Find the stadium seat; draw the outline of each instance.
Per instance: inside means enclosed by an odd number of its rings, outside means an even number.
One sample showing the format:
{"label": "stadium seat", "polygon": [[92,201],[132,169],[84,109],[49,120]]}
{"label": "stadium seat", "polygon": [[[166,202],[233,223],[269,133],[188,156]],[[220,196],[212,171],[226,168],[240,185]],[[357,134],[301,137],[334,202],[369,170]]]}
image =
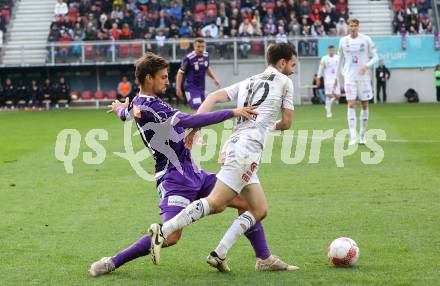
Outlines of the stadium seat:
{"label": "stadium seat", "polygon": [[84,100],[89,100],[93,99],[93,94],[92,92],[87,90],[88,91],[84,91],[81,96],[81,99]]}
{"label": "stadium seat", "polygon": [[117,92],[115,90],[112,90],[108,91],[107,95],[107,99],[113,100],[117,98]]}
{"label": "stadium seat", "polygon": [[212,3],[211,3],[207,5],[207,10],[212,10],[217,11],[217,7],[216,4]]}
{"label": "stadium seat", "polygon": [[91,45],[84,45],[84,49],[85,57],[86,59],[90,59],[93,58],[93,46]]}
{"label": "stadium seat", "polygon": [[142,44],[132,44],[131,47],[131,54],[134,56],[138,57],[142,55]]}
{"label": "stadium seat", "polygon": [[105,93],[102,91],[96,91],[95,95],[95,99],[100,100],[105,99]]}
{"label": "stadium seat", "polygon": [[196,13],[204,12],[206,9],[206,8],[205,4],[201,3],[200,3],[196,5],[195,9]]}
{"label": "stadium seat", "polygon": [[122,57],[128,57],[129,55],[129,45],[127,44],[121,44],[119,47],[119,56]]}
{"label": "stadium seat", "polygon": [[273,2],[266,2],[266,9],[269,10],[274,10],[275,6],[275,3]]}

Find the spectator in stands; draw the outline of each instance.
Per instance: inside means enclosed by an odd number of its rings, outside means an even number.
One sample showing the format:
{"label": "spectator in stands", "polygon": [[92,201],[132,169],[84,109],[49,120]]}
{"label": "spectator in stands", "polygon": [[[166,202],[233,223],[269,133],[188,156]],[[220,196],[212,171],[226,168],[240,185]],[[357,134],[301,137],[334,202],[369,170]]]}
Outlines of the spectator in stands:
{"label": "spectator in stands", "polygon": [[210,23],[212,24],[206,25],[206,26],[202,28],[201,33],[203,37],[210,38],[217,38],[218,36],[218,28],[215,23]]}
{"label": "spectator in stands", "polygon": [[310,4],[307,0],[303,0],[301,3],[300,8],[300,17],[308,16],[308,15],[312,14],[312,10],[310,6]]}
{"label": "spectator in stands", "polygon": [[176,23],[172,23],[169,30],[168,35],[169,38],[179,38],[179,28],[178,28]]}
{"label": "spectator in stands", "polygon": [[344,19],[345,18],[340,18],[338,23],[336,25],[336,30],[337,36],[342,37],[342,36],[346,36],[348,32],[348,26]]}
{"label": "spectator in stands", "polygon": [[253,31],[253,36],[262,36],[263,34],[263,33],[261,29],[260,23],[255,19],[254,18],[251,22],[251,24]]}
{"label": "spectator in stands", "polygon": [[276,36],[276,43],[288,43],[287,34],[285,32],[283,27],[279,27],[278,32],[278,34]]}
{"label": "spectator in stands", "polygon": [[301,24],[301,35],[304,36],[310,36],[311,34],[311,25],[309,23],[308,15],[307,17],[306,15],[302,17]]}
{"label": "spectator in stands", "polygon": [[133,25],[133,29],[134,37],[137,38],[142,38],[144,35],[147,29],[146,22],[146,18],[144,17],[142,12],[138,11],[138,12],[135,17]]}
{"label": "spectator in stands", "polygon": [[321,37],[326,35],[326,33],[324,29],[323,25],[322,25],[320,20],[316,20],[312,28],[312,36],[317,37]]}
{"label": "spectator in stands", "polygon": [[58,0],[58,2],[55,6],[54,8],[54,12],[55,16],[61,17],[67,15],[68,13],[68,7],[66,3],[65,4],[63,0]]}
{"label": "spectator in stands", "polygon": [[114,21],[119,20],[123,20],[124,16],[123,12],[121,11],[121,7],[118,5],[114,5],[114,8],[110,15],[110,19]]}
{"label": "spectator in stands", "polygon": [[168,18],[165,10],[161,10],[159,14],[159,18],[157,22],[157,26],[156,28],[160,29],[165,32],[164,33],[168,32],[168,27],[170,26],[170,22]]}
{"label": "spectator in stands", "polygon": [[157,0],[150,0],[148,4],[148,11],[149,11],[153,13],[157,13],[161,10],[161,6],[158,2]]}
{"label": "spectator in stands", "polygon": [[222,27],[224,29],[221,29],[226,35],[229,34],[229,28],[230,30],[229,22],[229,18],[226,14],[226,12],[221,10],[219,13],[219,15],[216,20],[216,24],[218,27]]}
{"label": "spectator in stands", "polygon": [[289,35],[292,36],[296,36],[300,35],[301,31],[301,27],[299,23],[297,21],[296,17],[291,17],[290,23],[289,23],[288,27]]}
{"label": "spectator in stands", "polygon": [[47,78],[44,83],[41,89],[42,97],[42,101],[45,102],[49,102],[52,107],[56,100],[56,96],[54,88],[50,80],[50,79]]}
{"label": "spectator in stands", "polygon": [[59,79],[59,83],[56,85],[55,90],[56,95],[55,98],[55,108],[59,108],[59,104],[58,104],[60,100],[66,101],[65,108],[69,108],[69,107],[71,100],[70,89],[70,85],[68,84],[63,76],[62,75]]}
{"label": "spectator in stands", "polygon": [[346,1],[347,0],[338,0],[335,6],[336,12],[339,15],[341,15],[342,11],[347,11],[348,7],[348,5]]}
{"label": "spectator in stands", "polygon": [[99,21],[97,29],[106,30],[110,30],[112,26],[111,23],[106,14],[104,14],[104,13],[100,15],[99,20]]}
{"label": "spectator in stands", "polygon": [[121,30],[120,39],[123,40],[128,40],[132,39],[132,33],[128,24],[126,23],[124,23],[122,28]]}
{"label": "spectator in stands", "polygon": [[182,38],[188,37],[191,33],[191,29],[188,25],[186,21],[183,21],[180,28],[179,29],[178,34],[179,32],[179,37]]}
{"label": "spectator in stands", "polygon": [[252,36],[254,32],[253,29],[252,25],[250,23],[248,18],[245,18],[241,24],[240,23],[239,29],[238,31],[240,35],[245,34]]}
{"label": "spectator in stands", "polygon": [[80,23],[78,21],[75,25],[74,29],[72,31],[71,37],[75,39],[77,37],[80,39],[78,40],[83,40],[85,38],[85,34],[83,29],[82,28]]}
{"label": "spectator in stands", "polygon": [[324,29],[327,34],[332,35],[336,35],[336,27],[337,17],[332,6],[328,5],[326,5],[324,11],[322,15]]}
{"label": "spectator in stands", "polygon": [[273,19],[271,18],[269,18],[267,22],[264,26],[263,33],[266,36],[270,36],[275,35],[277,31],[276,26],[273,22]]}
{"label": "spectator in stands", "polygon": [[116,41],[120,39],[121,34],[121,30],[118,29],[118,25],[116,22],[112,24],[112,28],[109,32],[110,38],[111,39]]}
{"label": "spectator in stands", "polygon": [[278,19],[287,19],[288,17],[288,11],[285,6],[284,1],[282,1],[278,0],[277,2],[276,0],[276,5],[274,9],[274,14],[277,20]]}
{"label": "spectator in stands", "polygon": [[417,6],[418,12],[420,16],[425,17],[429,16],[429,9],[431,9],[431,5],[430,1],[423,0],[419,0],[417,4]]}
{"label": "spectator in stands", "polygon": [[155,37],[157,48],[157,53],[161,55],[166,56],[168,55],[168,51],[165,43],[166,39],[166,37],[164,34],[163,30],[158,30],[158,32],[156,36]]}
{"label": "spectator in stands", "polygon": [[72,46],[72,44],[71,46],[72,40],[69,35],[65,30],[62,35],[59,39],[59,42],[60,44],[58,48],[59,50],[59,54],[62,58],[62,59],[65,63],[70,54],[70,50]]}
{"label": "spectator in stands", "polygon": [[93,24],[93,22],[88,22],[86,27],[85,30],[85,37],[84,39],[89,41],[93,41],[97,39],[97,29]]}
{"label": "spectator in stands", "polygon": [[406,31],[406,22],[404,18],[404,15],[400,14],[396,14],[397,16],[396,20],[393,23],[393,32],[396,33],[402,33]]}
{"label": "spectator in stands", "polygon": [[207,14],[205,21],[206,24],[211,24],[211,23],[215,24],[217,19],[217,15],[216,10],[210,9],[209,9],[206,14]]}
{"label": "spectator in stands", "polygon": [[127,76],[123,76],[121,80],[118,85],[117,90],[117,99],[123,102],[124,100],[125,102],[125,97],[130,96],[130,95],[132,91],[132,85],[130,81],[129,82]]}
{"label": "spectator in stands", "polygon": [[6,108],[6,109],[10,109],[15,110],[17,98],[16,97],[16,88],[11,79],[10,78],[6,78],[5,83],[3,90],[4,104]]}
{"label": "spectator in stands", "polygon": [[178,5],[179,4],[175,1],[173,1],[170,8],[167,11],[167,15],[168,13],[169,17],[173,19],[173,23],[175,21],[180,22],[182,19],[182,7]]}
{"label": "spectator in stands", "polygon": [[33,79],[29,87],[30,100],[30,104],[34,110],[36,109],[40,109],[41,111],[42,105],[42,101],[41,103],[42,98],[41,89],[35,79]]}

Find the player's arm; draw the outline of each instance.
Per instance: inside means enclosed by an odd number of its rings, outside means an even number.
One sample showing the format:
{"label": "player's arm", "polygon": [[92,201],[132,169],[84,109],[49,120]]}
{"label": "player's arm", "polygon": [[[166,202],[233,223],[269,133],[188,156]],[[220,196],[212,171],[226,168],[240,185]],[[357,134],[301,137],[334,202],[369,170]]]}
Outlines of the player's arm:
{"label": "player's arm", "polygon": [[249,120],[253,120],[254,115],[258,114],[255,107],[245,107],[233,109],[227,109],[210,112],[195,114],[189,114],[178,112],[174,115],[171,122],[173,126],[181,127],[186,128],[199,128],[214,124],[216,124],[231,118],[243,116]]}
{"label": "player's arm", "polygon": [[293,117],[293,113],[294,111],[290,109],[283,108],[282,110],[282,114],[281,119],[277,121],[275,126],[274,130],[281,130],[281,131],[290,129],[292,122]]}
{"label": "player's arm", "polygon": [[324,58],[321,58],[321,59],[317,75],[316,85],[319,87],[321,83],[321,79],[323,72],[323,71],[325,68]]}
{"label": "player's arm", "polygon": [[183,80],[189,64],[189,59],[186,57],[185,56],[178,71],[176,77],[176,94],[178,98],[183,99],[182,86]]}
{"label": "player's arm", "polygon": [[339,46],[338,51],[339,59],[336,72],[336,77],[334,85],[336,86],[337,82],[339,81],[340,84],[342,84],[342,77],[343,77],[342,73],[343,63],[345,59],[345,55],[344,55],[342,47],[342,38],[339,42]]}
{"label": "player's arm", "polygon": [[377,50],[376,46],[369,36],[367,39],[368,41],[369,55],[371,56],[370,60],[366,64],[368,68],[371,68],[379,59],[377,52]]}
{"label": "player's arm", "polygon": [[124,102],[123,103],[118,100],[116,100],[110,105],[108,105],[109,111],[108,109],[107,113],[114,113],[123,121],[127,120],[129,116],[129,99],[130,98],[126,97]]}
{"label": "player's arm", "polygon": [[292,123],[294,107],[293,104],[293,83],[289,78],[287,82],[284,86],[283,95],[282,106],[281,113],[282,111],[281,119],[277,121],[274,127],[274,130],[286,130],[290,129]]}
{"label": "player's arm", "polygon": [[216,76],[215,75],[211,67],[208,67],[206,72],[209,77],[213,79],[214,83],[218,89],[220,86],[220,82]]}
{"label": "player's arm", "polygon": [[181,99],[183,99],[182,84],[184,77],[184,72],[179,69],[176,76],[176,96]]}

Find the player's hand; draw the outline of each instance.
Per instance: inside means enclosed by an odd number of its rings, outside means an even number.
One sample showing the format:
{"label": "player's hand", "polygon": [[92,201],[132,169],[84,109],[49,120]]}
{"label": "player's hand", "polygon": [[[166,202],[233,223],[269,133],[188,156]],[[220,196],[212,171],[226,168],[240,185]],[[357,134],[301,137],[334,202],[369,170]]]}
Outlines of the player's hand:
{"label": "player's hand", "polygon": [[115,101],[111,103],[113,104],[106,106],[110,109],[107,112],[107,113],[116,112],[116,110],[120,107],[122,107],[127,108],[129,104],[129,99],[127,96],[125,99],[125,102],[120,102],[119,100],[115,100]]}
{"label": "player's hand", "polygon": [[364,75],[368,69],[368,66],[367,65],[363,65],[359,70],[359,73],[360,75]]}
{"label": "player's hand", "polygon": [[198,128],[194,128],[189,130],[191,131],[185,136],[184,141],[185,145],[183,146],[189,150],[191,150],[193,145],[194,141],[196,138],[197,133],[199,130]]}
{"label": "player's hand", "polygon": [[215,86],[218,88],[220,88],[221,85],[219,80],[216,78],[215,77],[214,82]]}
{"label": "player's hand", "polygon": [[176,96],[181,99],[183,99],[183,93],[181,89],[179,88],[177,89],[176,90]]}
{"label": "player's hand", "polygon": [[254,121],[259,112],[256,110],[257,106],[247,106],[249,107],[244,107],[233,109],[234,115],[234,117],[244,117],[250,120]]}

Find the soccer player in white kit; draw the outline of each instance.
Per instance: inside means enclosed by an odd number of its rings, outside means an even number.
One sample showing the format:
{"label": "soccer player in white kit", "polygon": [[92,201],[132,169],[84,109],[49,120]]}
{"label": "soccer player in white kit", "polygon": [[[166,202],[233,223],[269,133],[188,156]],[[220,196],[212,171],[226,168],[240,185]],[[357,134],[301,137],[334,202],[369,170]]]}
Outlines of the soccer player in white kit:
{"label": "soccer player in white kit", "polygon": [[339,49],[338,51],[340,59],[337,71],[338,78],[343,74],[345,92],[348,104],[347,114],[348,124],[350,132],[350,138],[349,145],[357,145],[356,116],[356,97],[359,97],[361,103],[359,139],[359,144],[366,144],[365,134],[368,122],[368,101],[373,98],[373,92],[370,73],[369,69],[378,61],[378,57],[375,45],[369,36],[359,33],[359,20],[351,17],[348,22],[349,26],[350,34],[342,38],[339,43]]}
{"label": "soccer player in white kit", "polygon": [[[267,213],[267,201],[263,190],[258,178],[257,173],[267,134],[271,130],[285,130],[290,128],[293,114],[293,84],[288,75],[292,75],[296,60],[296,52],[294,47],[285,43],[276,43],[268,46],[266,58],[269,65],[263,73],[251,77],[243,81],[210,94],[198,109],[198,113],[208,112],[218,103],[237,100],[237,106],[254,106],[259,113],[254,120],[238,119],[233,133],[224,147],[224,162],[217,176],[217,181],[211,193],[206,198],[202,198],[191,203],[176,216],[162,225],[158,224],[152,224],[149,231],[152,236],[151,250],[152,255],[159,258],[162,244],[170,234],[208,215],[222,212],[230,201],[239,194],[248,204],[248,210],[235,219],[215,250],[211,252],[207,259],[208,264],[223,272],[230,271],[225,259],[228,251],[238,239],[242,235],[257,222],[263,220]],[[300,268],[281,261],[279,257],[272,255],[264,260],[257,260],[256,271],[285,270],[296,270]],[[281,119],[277,121],[277,115],[281,110]]]}
{"label": "soccer player in white kit", "polygon": [[323,56],[321,59],[317,76],[318,76],[317,85],[318,87],[320,84],[320,78],[324,76],[324,84],[326,99],[325,106],[327,119],[332,117],[331,107],[334,101],[339,98],[341,93],[340,88],[339,82],[337,79],[336,73],[339,61],[339,56],[335,54],[335,49],[333,45],[329,45],[328,48],[328,55]]}

